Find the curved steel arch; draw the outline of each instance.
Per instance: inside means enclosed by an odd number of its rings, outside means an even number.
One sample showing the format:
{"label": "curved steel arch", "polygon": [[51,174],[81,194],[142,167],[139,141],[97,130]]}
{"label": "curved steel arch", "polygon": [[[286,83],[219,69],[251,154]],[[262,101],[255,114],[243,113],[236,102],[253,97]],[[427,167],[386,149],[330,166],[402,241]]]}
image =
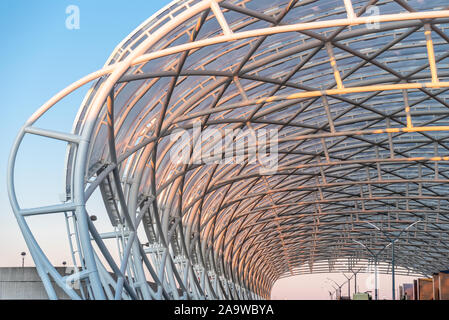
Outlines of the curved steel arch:
{"label": "curved steel arch", "polygon": [[[448,267],[448,158],[449,118],[448,89],[449,8],[441,1],[382,1],[372,0],[262,1],[178,0],[159,11],[128,36],[114,51],[104,67],[67,87],[43,106],[22,126],[11,153],[8,176],[8,189],[12,207],[50,298],[57,298],[50,277],[73,299],[268,299],[273,285],[279,278],[313,272],[338,272],[371,265],[369,251],[379,252],[380,272],[390,272],[388,239],[399,235],[397,261],[399,274],[428,274]],[[191,149],[188,163],[174,163],[169,157],[177,145],[172,136],[182,128],[193,134],[195,125],[201,130],[272,129],[278,131],[278,167],[274,172],[260,173],[261,164],[244,159],[242,163],[196,163]],[[25,209],[17,201],[14,184],[14,168],[18,149],[27,133],[67,142],[66,203]],[[79,272],[69,278],[58,275],[27,225],[26,216],[64,213],[67,222],[73,261]],[[70,134],[34,127],[34,123],[64,97],[92,81],[96,81],[82,103]],[[85,207],[95,190],[100,190],[112,232],[99,234]],[[119,259],[115,260],[104,240],[115,238],[119,246]],[[200,140],[200,149],[208,153],[214,145]],[[79,278],[82,290],[74,290],[69,283]],[[192,136],[185,143],[195,145],[198,137]],[[372,230],[366,222],[374,223],[381,231]],[[418,221],[413,228],[401,231]]]}

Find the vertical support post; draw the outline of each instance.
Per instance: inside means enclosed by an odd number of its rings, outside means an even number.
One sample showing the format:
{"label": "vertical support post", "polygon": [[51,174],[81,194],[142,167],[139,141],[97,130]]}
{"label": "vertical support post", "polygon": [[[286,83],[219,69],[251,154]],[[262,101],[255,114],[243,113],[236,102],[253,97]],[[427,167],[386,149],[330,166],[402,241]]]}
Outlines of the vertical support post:
{"label": "vertical support post", "polygon": [[[75,198],[77,202],[77,208],[75,212],[77,219],[81,245],[85,262],[86,269],[89,271],[89,280],[95,300],[106,300],[93,252],[90,235],[88,227],[88,220],[89,218],[86,210],[84,198],[84,174],[80,174],[80,176],[76,176],[74,182],[74,188]],[[79,158],[76,162],[77,167],[75,172],[84,173],[85,163],[87,158],[88,146],[88,141],[81,141],[79,145],[78,154]]]}
{"label": "vertical support post", "polygon": [[348,280],[348,297],[350,300],[351,295],[350,297],[350,277]]}
{"label": "vertical support post", "polygon": [[392,241],[392,300],[396,300],[395,289],[395,245],[395,241]]}
{"label": "vertical support post", "polygon": [[378,274],[377,263],[378,265],[377,261],[377,257],[376,255],[374,259],[375,265],[375,300],[378,300]]}

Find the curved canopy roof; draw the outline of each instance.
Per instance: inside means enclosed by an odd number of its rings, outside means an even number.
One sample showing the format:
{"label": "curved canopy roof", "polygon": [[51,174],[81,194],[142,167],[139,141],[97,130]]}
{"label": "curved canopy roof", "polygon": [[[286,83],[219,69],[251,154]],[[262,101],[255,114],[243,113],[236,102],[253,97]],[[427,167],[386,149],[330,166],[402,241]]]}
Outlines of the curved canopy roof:
{"label": "curved canopy roof", "polygon": [[[119,205],[122,195],[133,220],[141,212],[149,244],[169,242],[171,257],[186,256],[191,262],[237,283],[241,283],[266,296],[275,280],[293,274],[334,270],[344,261],[369,259],[378,252],[380,261],[390,262],[390,240],[400,237],[396,243],[397,265],[425,274],[448,268],[449,100],[449,18],[439,13],[446,9],[447,1],[285,0],[184,1],[173,2],[148,20],[119,45],[104,67],[117,70],[99,79],[89,92],[79,113],[75,128],[75,134],[90,134],[90,143],[86,179],[91,181],[111,170],[111,144],[107,130],[114,130],[114,144],[123,192],[114,185],[112,174],[100,184],[112,224],[118,224],[124,209]],[[268,173],[260,171],[262,163],[246,158],[237,163],[195,161],[190,154],[188,163],[172,161],[173,150],[180,145],[172,136],[181,129],[195,140],[193,128],[249,131],[271,130],[277,133],[277,167]],[[109,106],[102,100],[100,108],[95,109],[96,97],[109,86],[113,87]],[[69,191],[72,184],[74,148],[69,155],[67,181]],[[215,145],[204,138],[198,145],[208,155]]]}

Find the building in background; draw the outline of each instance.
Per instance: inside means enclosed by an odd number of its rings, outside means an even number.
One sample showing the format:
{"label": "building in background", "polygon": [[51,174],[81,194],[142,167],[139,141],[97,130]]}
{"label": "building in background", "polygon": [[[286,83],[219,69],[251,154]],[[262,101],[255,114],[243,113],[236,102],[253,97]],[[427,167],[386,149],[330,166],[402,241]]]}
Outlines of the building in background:
{"label": "building in background", "polygon": [[[36,267],[11,267],[7,268],[3,267],[0,270],[0,300],[48,300],[49,298],[41,278],[38,273]],[[56,269],[62,277],[68,277],[74,273],[74,269],[69,267],[56,267]],[[65,300],[69,299],[69,296],[60,288],[56,287],[56,292],[58,299]],[[78,291],[76,285],[71,288]]]}

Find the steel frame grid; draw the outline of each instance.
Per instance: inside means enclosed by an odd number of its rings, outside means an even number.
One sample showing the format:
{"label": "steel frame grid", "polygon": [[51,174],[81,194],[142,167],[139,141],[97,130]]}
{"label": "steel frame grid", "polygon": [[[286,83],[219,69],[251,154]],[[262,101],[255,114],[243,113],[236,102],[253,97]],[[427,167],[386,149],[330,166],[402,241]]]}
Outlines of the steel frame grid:
{"label": "steel frame grid", "polygon": [[[119,45],[104,68],[85,77],[59,93],[36,112],[22,128],[11,153],[8,176],[8,189],[13,209],[50,298],[56,298],[49,276],[73,298],[118,299],[229,299],[268,298],[274,282],[279,278],[303,273],[348,270],[336,257],[354,257],[366,265],[370,256],[350,240],[366,242],[373,251],[385,246],[385,236],[363,225],[364,220],[378,223],[384,232],[398,233],[407,222],[424,221],[404,236],[404,243],[398,242],[398,258],[399,272],[428,274],[447,267],[447,221],[444,185],[447,181],[445,133],[448,129],[445,95],[449,87],[443,62],[449,55],[435,49],[434,38],[438,37],[438,48],[443,48],[449,41],[444,31],[449,15],[446,9],[417,11],[405,1],[341,1],[341,11],[348,17],[289,24],[282,22],[293,9],[315,3],[319,5],[328,1],[294,1],[274,3],[271,11],[254,9],[250,1],[175,1],[148,20]],[[185,165],[178,172],[162,163],[171,146],[163,142],[173,130],[194,119],[201,119],[202,128],[232,124],[235,128],[273,126],[280,128],[280,165],[277,172],[269,176],[257,175],[249,166]],[[67,200],[65,204],[28,209],[19,208],[14,189],[14,168],[17,151],[26,133],[64,141],[70,145],[67,161]],[[66,285],[67,280],[58,274],[38,245],[25,220],[26,216],[68,212],[73,218],[81,264],[82,296]],[[72,133],[64,133],[33,127],[34,123],[59,101],[78,88],[98,78],[80,109]],[[248,51],[237,65],[225,70],[211,70],[204,65],[194,69],[185,68],[192,54],[221,44],[220,55],[225,57],[240,46]],[[397,45],[426,51],[426,60],[405,73],[378,59]],[[101,191],[114,231],[107,235],[98,233],[85,208],[86,201],[98,187]],[[313,69],[312,65],[326,65],[324,86],[313,87],[293,78],[300,72]],[[142,110],[142,114],[132,114],[145,92],[165,78],[169,83],[156,102]],[[350,42],[368,36],[381,38],[393,34],[393,40],[372,49],[369,55],[351,47]],[[364,14],[368,7],[394,4],[407,12],[377,15],[378,29],[363,28],[374,19]],[[296,59],[305,52],[293,69],[282,70],[283,76],[262,75],[274,64]],[[282,41],[270,51],[265,48],[275,35],[297,34],[301,39],[288,48]],[[207,78],[189,93],[195,98],[187,100],[177,91],[187,79]],[[121,245],[121,261],[114,261],[103,240],[114,236]],[[375,66],[378,77],[354,82],[350,77],[367,66]],[[163,57],[175,58],[162,70],[147,72],[141,71]],[[384,111],[378,107],[398,95],[402,95],[402,106]],[[314,125],[299,117],[318,110],[324,120]],[[142,85],[132,87],[131,102],[122,103],[119,95],[139,80]],[[203,25],[213,20],[218,29],[201,39]],[[425,34],[425,42],[401,43],[420,32]],[[240,24],[228,23],[230,12],[245,16]],[[205,182],[202,192],[192,199],[191,185],[201,186]],[[148,239],[142,243],[137,235],[138,227],[143,227]],[[348,56],[361,62],[341,68]],[[264,85],[271,89],[251,96],[250,92]],[[198,103],[207,97],[213,101],[198,111]],[[269,23],[266,27],[244,30],[260,22]],[[141,136],[137,131],[144,123],[149,129]],[[432,102],[431,108],[420,110],[420,103]],[[99,139],[101,130],[107,130],[107,141]],[[207,198],[218,204],[218,209],[208,205]],[[183,35],[188,35],[189,41],[178,44]],[[268,118],[280,115],[287,118],[282,121]],[[241,119],[235,111],[248,110]],[[128,128],[124,124],[127,118],[134,120]],[[157,288],[149,286],[147,273]],[[99,254],[108,262],[107,267],[100,261]],[[381,260],[389,261],[387,251]],[[99,251],[93,249],[91,241],[95,242]],[[355,112],[361,117],[348,116]]]}

